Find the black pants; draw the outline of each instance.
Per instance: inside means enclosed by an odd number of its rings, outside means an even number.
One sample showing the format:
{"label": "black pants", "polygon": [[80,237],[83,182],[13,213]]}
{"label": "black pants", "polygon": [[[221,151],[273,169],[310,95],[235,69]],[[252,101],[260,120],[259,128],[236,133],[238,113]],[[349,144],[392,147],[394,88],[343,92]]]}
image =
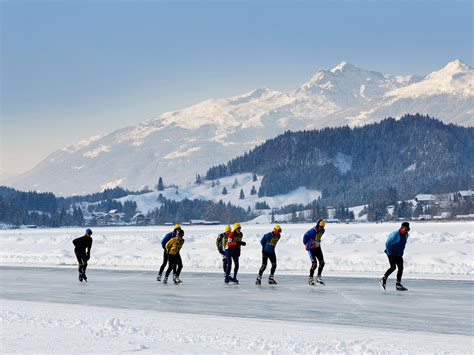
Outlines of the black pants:
{"label": "black pants", "polygon": [[270,260],[272,265],[270,275],[272,278],[274,274],[277,266],[276,257],[276,256],[275,252],[262,252],[262,263],[261,267],[259,271],[259,276],[261,277],[267,266],[268,260],[269,258]]}
{"label": "black pants", "polygon": [[227,268],[226,269],[226,277],[227,281],[229,279],[232,266],[232,261],[234,261],[234,278],[236,278],[238,272],[239,266],[239,264],[240,250],[227,250],[226,255]]}
{"label": "black pants", "polygon": [[169,255],[168,257],[169,265],[167,270],[165,276],[168,277],[172,270],[174,276],[179,277],[181,271],[183,266],[181,257],[179,253],[175,255]]}
{"label": "black pants", "polygon": [[321,247],[317,247],[319,248],[311,249],[308,252],[312,263],[309,276],[313,277],[314,273],[319,261],[319,266],[317,276],[321,276],[322,271],[325,265],[324,258]]}
{"label": "black pants", "polygon": [[85,253],[75,252],[75,254],[79,264],[78,269],[79,274],[85,274],[88,264],[88,262],[87,264],[88,259],[87,255]]}
{"label": "black pants", "polygon": [[401,280],[403,272],[403,258],[404,257],[400,256],[387,255],[389,260],[390,266],[390,268],[385,272],[384,276],[386,280],[390,274],[397,268],[398,268],[397,277],[397,282],[401,283]]}
{"label": "black pants", "polygon": [[225,253],[223,252],[224,253],[220,253],[222,254],[223,270],[226,275],[227,269],[227,257]]}
{"label": "black pants", "polygon": [[159,270],[159,275],[162,275],[165,268],[168,262],[168,255],[164,249],[163,256],[163,262]]}

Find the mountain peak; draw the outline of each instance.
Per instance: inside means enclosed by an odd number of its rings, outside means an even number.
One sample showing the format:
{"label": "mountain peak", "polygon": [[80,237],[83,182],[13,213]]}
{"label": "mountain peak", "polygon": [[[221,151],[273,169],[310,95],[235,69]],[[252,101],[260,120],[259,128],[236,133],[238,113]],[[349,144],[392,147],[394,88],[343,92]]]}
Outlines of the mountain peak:
{"label": "mountain peak", "polygon": [[455,59],[447,64],[447,65],[437,72],[454,73],[452,72],[468,71],[473,69],[467,64],[458,59]]}
{"label": "mountain peak", "polygon": [[330,71],[333,73],[341,72],[353,69],[356,69],[357,67],[350,63],[345,61],[342,61],[333,68]]}
{"label": "mountain peak", "polygon": [[[466,78],[474,76],[474,71],[470,66],[458,59],[457,59],[450,62],[445,66],[439,70],[433,72],[426,76],[425,80],[445,80],[449,81],[455,78],[460,78],[464,77]],[[472,87],[472,83],[470,86],[468,80],[467,87]]]}
{"label": "mountain peak", "polygon": [[262,87],[251,91],[246,94],[243,95],[246,96],[254,98],[258,98],[265,95],[272,95],[281,93],[268,87]]}

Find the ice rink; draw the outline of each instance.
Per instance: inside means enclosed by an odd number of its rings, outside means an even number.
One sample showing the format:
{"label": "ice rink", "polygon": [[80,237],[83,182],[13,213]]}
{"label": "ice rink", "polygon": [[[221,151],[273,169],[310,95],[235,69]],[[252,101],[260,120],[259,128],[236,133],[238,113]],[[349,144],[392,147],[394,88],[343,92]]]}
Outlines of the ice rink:
{"label": "ice rink", "polygon": [[473,300],[474,282],[467,281],[417,280],[404,280],[404,285],[410,290],[406,292],[395,291],[393,277],[389,280],[386,293],[379,286],[376,278],[326,277],[327,286],[307,286],[307,276],[277,275],[278,286],[267,285],[265,275],[261,286],[254,285],[255,275],[240,274],[240,285],[225,285],[220,273],[194,273],[184,272],[182,276],[183,284],[177,286],[170,282],[166,285],[155,281],[156,273],[148,271],[88,270],[89,283],[78,283],[76,270],[71,268],[53,268],[1,267],[1,299],[55,303],[60,303],[129,309],[250,318],[345,325],[382,329],[431,332],[473,336]]}

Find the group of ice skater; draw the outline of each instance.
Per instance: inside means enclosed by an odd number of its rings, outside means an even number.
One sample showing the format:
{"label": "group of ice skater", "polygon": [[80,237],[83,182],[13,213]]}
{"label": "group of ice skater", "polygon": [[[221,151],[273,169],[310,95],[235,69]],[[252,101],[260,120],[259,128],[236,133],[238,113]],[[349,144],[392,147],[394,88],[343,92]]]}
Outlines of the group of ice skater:
{"label": "group of ice skater", "polygon": [[[237,276],[239,268],[239,260],[241,252],[241,246],[245,246],[241,224],[236,222],[233,226],[227,225],[223,233],[218,235],[216,241],[217,250],[221,254],[224,273],[224,282],[238,284]],[[176,285],[181,283],[180,274],[183,266],[180,251],[184,243],[184,232],[180,224],[176,224],[171,232],[167,233],[161,241],[163,252],[163,262],[159,270],[156,280],[166,284],[172,271],[173,281]],[[388,236],[385,246],[385,252],[388,258],[390,266],[379,282],[382,288],[386,290],[386,282],[389,275],[398,268],[396,286],[396,290],[401,291],[408,290],[401,283],[403,271],[403,255],[410,227],[408,222],[403,222],[398,230],[393,232]],[[326,221],[320,218],[314,227],[308,230],[303,237],[304,248],[308,254],[311,264],[309,271],[308,284],[312,286],[317,284],[325,285],[321,275],[325,264],[321,243],[322,237],[325,232]],[[275,273],[277,267],[276,246],[281,237],[282,229],[279,225],[275,225],[273,230],[263,235],[260,241],[262,257],[262,263],[257,275],[255,284],[260,285],[269,260],[271,265],[268,283],[276,286]],[[85,235],[73,241],[75,254],[79,263],[79,281],[87,281],[86,270],[92,246],[92,230],[88,228]],[[314,273],[317,269],[316,281],[314,279]],[[168,263],[164,278],[162,276]],[[231,275],[232,265],[234,264],[233,272]]]}

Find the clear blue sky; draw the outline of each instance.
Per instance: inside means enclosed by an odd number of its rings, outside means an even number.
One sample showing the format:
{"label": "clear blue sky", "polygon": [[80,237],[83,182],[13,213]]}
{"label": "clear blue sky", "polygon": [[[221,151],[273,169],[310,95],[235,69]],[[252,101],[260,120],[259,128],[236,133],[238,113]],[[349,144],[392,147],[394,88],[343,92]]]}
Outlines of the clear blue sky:
{"label": "clear blue sky", "polygon": [[392,74],[426,74],[441,67],[457,57],[472,66],[473,7],[471,1],[285,1],[190,1],[186,2],[136,1],[39,1],[5,1],[1,1],[1,173],[20,173],[32,167],[54,150],[93,135],[132,125],[166,111],[178,109],[211,97],[226,97],[264,86],[287,92],[306,82],[318,68],[329,69],[342,60],[349,61],[360,67]]}

